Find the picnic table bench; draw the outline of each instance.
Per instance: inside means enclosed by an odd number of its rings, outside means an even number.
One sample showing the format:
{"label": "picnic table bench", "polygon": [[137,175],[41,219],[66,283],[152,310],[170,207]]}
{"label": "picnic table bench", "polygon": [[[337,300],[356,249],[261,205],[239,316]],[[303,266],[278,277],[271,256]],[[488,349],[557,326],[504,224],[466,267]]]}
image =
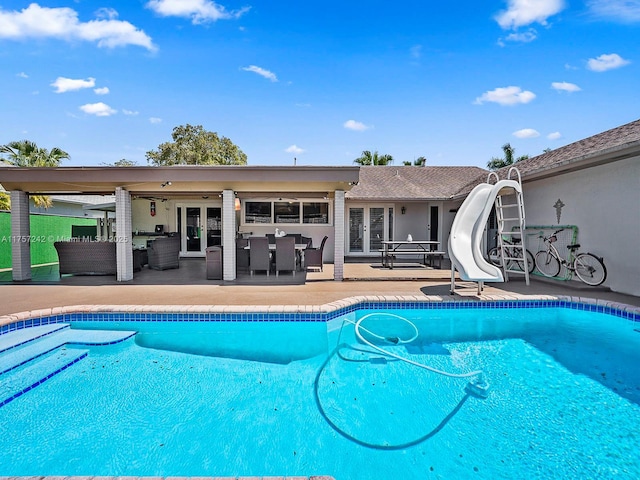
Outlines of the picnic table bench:
{"label": "picnic table bench", "polygon": [[439,243],[438,241],[424,241],[406,240],[404,241],[382,241],[383,246],[380,250],[381,254],[381,261],[383,266],[392,269],[394,266],[394,262],[399,256],[416,257],[422,257],[422,263],[426,266],[428,262],[433,267],[434,260],[438,260],[438,268],[441,268],[441,262],[445,252],[437,250]]}

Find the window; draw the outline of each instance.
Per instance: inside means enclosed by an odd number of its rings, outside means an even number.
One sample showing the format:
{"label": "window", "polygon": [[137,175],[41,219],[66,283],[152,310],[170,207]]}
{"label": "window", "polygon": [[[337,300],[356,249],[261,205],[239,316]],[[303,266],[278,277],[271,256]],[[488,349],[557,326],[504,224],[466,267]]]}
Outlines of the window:
{"label": "window", "polygon": [[272,216],[271,212],[272,208],[272,202],[261,202],[247,201],[245,204],[245,223],[249,224],[258,223],[272,223]]}
{"label": "window", "polygon": [[330,205],[328,201],[312,201],[308,202],[292,201],[247,201],[243,202],[244,214],[244,224],[322,224],[326,225],[330,224]]}
{"label": "window", "polygon": [[303,223],[312,224],[328,224],[328,218],[329,204],[326,202],[315,202],[311,203],[303,203]]}
{"label": "window", "polygon": [[274,202],[275,223],[300,223],[300,206],[299,202]]}

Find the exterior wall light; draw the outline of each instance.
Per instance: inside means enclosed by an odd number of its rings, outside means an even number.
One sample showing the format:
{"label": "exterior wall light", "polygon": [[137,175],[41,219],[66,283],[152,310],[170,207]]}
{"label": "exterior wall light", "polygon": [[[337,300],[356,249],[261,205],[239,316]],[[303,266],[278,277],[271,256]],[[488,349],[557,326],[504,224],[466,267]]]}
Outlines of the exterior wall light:
{"label": "exterior wall light", "polygon": [[403,206],[401,208],[401,213],[403,216],[406,212],[406,208],[407,207]]}

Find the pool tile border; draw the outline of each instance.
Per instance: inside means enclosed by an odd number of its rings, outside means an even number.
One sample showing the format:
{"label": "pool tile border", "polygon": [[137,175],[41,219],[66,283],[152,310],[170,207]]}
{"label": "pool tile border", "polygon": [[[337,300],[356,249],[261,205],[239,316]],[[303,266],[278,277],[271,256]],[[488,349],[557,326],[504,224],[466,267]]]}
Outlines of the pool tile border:
{"label": "pool tile border", "polygon": [[221,476],[209,477],[203,476],[191,477],[169,476],[165,477],[155,476],[138,477],[134,476],[121,477],[105,476],[0,476],[0,480],[335,480],[334,477],[326,475],[314,475],[310,476],[230,476]]}
{"label": "pool tile border", "polygon": [[562,296],[487,296],[481,299],[459,299],[437,296],[355,296],[321,305],[164,305],[77,305],[22,312],[0,316],[0,335],[32,326],[85,321],[130,321],[137,322],[160,321],[184,321],[188,322],[217,321],[266,322],[273,321],[325,322],[359,309],[381,308],[386,309],[418,309],[519,308],[559,307],[603,313],[640,322],[640,307],[610,301],[584,297]]}

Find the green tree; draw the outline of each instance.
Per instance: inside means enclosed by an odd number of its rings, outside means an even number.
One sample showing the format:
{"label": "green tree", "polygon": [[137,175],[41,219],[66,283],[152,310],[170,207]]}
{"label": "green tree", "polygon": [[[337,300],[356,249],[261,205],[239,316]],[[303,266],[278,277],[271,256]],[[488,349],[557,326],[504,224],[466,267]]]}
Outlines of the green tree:
{"label": "green tree", "polygon": [[419,156],[412,164],[410,161],[405,161],[404,160],[403,165],[408,166],[426,166],[427,159],[423,156]]}
{"label": "green tree", "polygon": [[354,160],[354,163],[363,166],[384,166],[389,164],[393,162],[393,157],[388,154],[380,155],[377,151],[373,152],[367,150],[362,152],[361,156]]}
{"label": "green tree", "polygon": [[529,155],[523,155],[516,158],[515,155],[515,150],[509,143],[505,143],[502,147],[504,154],[504,158],[499,158],[493,157],[487,164],[487,169],[494,171],[504,167],[529,158]]}
{"label": "green tree", "polygon": [[245,165],[247,161],[247,155],[227,137],[219,137],[217,133],[204,130],[202,126],[192,126],[188,124],[182,126],[174,127],[172,134],[173,142],[167,142],[160,144],[157,150],[153,150],[146,153],[147,162],[157,166],[180,165]]}
{"label": "green tree", "polygon": [[4,210],[9,211],[10,209],[10,199],[9,195],[0,187],[0,211]]}
{"label": "green tree", "polygon": [[112,163],[102,163],[102,165],[106,166],[123,167],[127,167],[138,166],[138,163],[134,160],[130,160],[123,158],[119,160]]}
{"label": "green tree", "polygon": [[[14,141],[0,147],[0,154],[4,155],[3,162],[18,167],[58,167],[62,161],[70,158],[68,153],[56,147],[50,150],[38,147],[35,143],[28,140],[22,140],[20,141]],[[37,207],[49,208],[53,204],[50,196],[34,195],[31,197]]]}

